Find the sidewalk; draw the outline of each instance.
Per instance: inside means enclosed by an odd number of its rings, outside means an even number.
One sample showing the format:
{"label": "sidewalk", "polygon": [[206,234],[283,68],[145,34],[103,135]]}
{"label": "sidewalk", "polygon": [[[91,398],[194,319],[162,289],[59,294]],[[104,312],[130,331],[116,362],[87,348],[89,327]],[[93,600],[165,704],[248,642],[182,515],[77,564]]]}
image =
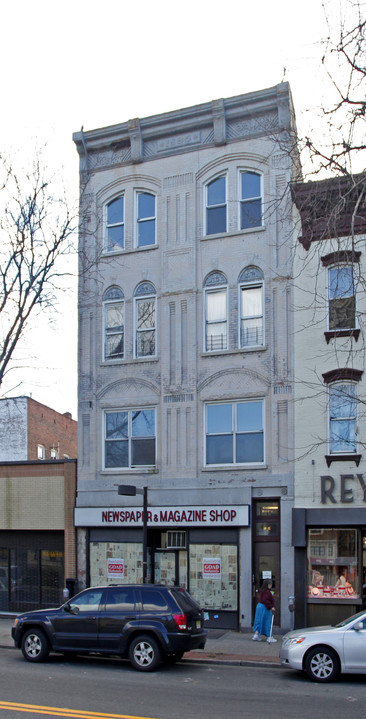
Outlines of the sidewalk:
{"label": "sidewalk", "polygon": [[[196,650],[188,652],[184,655],[185,660],[202,662],[214,664],[221,663],[236,665],[280,666],[279,653],[282,637],[274,633],[277,643],[269,644],[264,640],[260,642],[252,641],[252,633],[241,633],[232,631],[213,629],[209,629],[205,650]],[[0,648],[15,647],[11,636],[11,629],[14,619],[14,615],[4,616],[0,617]]]}

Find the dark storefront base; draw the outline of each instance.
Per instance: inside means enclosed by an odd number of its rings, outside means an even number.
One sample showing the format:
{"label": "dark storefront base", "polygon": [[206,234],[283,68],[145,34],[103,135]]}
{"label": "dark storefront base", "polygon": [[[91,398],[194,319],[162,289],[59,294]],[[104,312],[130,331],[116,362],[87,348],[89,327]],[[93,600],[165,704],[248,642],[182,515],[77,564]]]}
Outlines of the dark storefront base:
{"label": "dark storefront base", "polygon": [[62,592],[64,580],[64,536],[62,531],[49,532],[15,531],[0,531],[0,611],[21,612],[41,607],[58,606],[62,601]]}

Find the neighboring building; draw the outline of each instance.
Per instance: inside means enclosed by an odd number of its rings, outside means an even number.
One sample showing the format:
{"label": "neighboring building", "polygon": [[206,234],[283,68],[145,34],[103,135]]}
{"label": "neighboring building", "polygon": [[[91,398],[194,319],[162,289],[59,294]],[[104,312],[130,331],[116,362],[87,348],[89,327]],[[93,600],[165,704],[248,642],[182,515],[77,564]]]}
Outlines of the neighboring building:
{"label": "neighboring building", "polygon": [[69,412],[62,414],[40,403],[29,397],[23,396],[12,398],[0,399],[0,462],[73,458],[77,458],[77,424]]}
{"label": "neighboring building", "polygon": [[296,626],[334,623],[366,606],[366,427],[365,324],[366,300],[364,278],[366,274],[366,207],[365,198],[366,180],[364,176],[294,184],[293,197],[298,209],[301,227],[294,268],[295,346],[295,505],[293,516],[293,543],[295,548],[296,608]]}
{"label": "neighboring building", "polygon": [[17,612],[42,606],[59,605],[62,600],[62,591],[67,579],[70,590],[76,587],[76,554],[74,520],[73,514],[75,505],[77,440],[77,422],[72,419],[69,413],[61,414],[29,397],[23,397],[0,399],[0,610]]}
{"label": "neighboring building", "polygon": [[76,572],[76,541],[73,517],[76,487],[76,460],[58,460],[6,462],[0,463],[0,611],[20,612],[41,607],[58,606],[62,601],[62,590],[67,584],[72,591],[75,586]]}
{"label": "neighboring building", "polygon": [[258,589],[263,578],[271,576],[275,585],[276,623],[289,627],[288,596],[293,593],[293,551],[291,545],[291,515],[293,504],[293,423],[292,232],[289,184],[294,177],[293,138],[294,116],[288,83],[273,88],[74,135],[80,161],[82,230],[80,235],[79,334],[79,453],[76,522],[78,529],[78,577],[81,584],[142,581],[142,498],[119,496],[118,486],[148,487],[148,576],[151,581],[184,584],[209,613],[208,626],[250,627]]}

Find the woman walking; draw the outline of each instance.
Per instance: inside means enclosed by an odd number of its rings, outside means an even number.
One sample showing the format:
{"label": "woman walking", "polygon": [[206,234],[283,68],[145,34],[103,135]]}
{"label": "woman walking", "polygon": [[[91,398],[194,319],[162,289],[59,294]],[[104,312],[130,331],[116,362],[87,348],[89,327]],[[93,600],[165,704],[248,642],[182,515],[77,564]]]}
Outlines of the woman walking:
{"label": "woman walking", "polygon": [[274,599],[271,591],[272,585],[272,581],[266,578],[263,582],[259,595],[259,601],[256,608],[254,623],[254,630],[253,641],[261,641],[260,635],[267,636],[267,643],[273,643],[277,641],[272,635],[272,627],[274,608]]}

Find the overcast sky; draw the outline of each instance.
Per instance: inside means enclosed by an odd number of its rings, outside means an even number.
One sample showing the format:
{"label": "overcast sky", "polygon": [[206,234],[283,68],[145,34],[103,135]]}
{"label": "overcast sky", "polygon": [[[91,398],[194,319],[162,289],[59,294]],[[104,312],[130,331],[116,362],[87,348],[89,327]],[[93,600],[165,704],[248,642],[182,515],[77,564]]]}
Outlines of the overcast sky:
{"label": "overcast sky", "polygon": [[[78,158],[71,134],[83,127],[88,130],[213,100],[271,87],[285,79],[291,84],[299,131],[302,136],[315,124],[321,104],[326,101],[329,88],[321,68],[322,40],[328,33],[322,0],[308,0],[300,7],[292,0],[260,0],[256,4],[241,0],[188,0],[180,4],[165,0],[118,1],[66,0],[57,4],[48,0],[2,0],[0,14],[0,52],[2,109],[0,115],[0,149],[28,161],[36,147],[47,145],[46,156],[51,172],[60,175],[67,187],[71,203],[77,196]],[[60,311],[52,325],[39,326],[29,333],[24,351],[29,359],[28,368],[10,374],[5,390],[14,395],[27,394],[61,412],[70,411],[76,416],[76,293],[69,292],[62,297]],[[338,24],[339,0],[325,0],[328,17]]]}

